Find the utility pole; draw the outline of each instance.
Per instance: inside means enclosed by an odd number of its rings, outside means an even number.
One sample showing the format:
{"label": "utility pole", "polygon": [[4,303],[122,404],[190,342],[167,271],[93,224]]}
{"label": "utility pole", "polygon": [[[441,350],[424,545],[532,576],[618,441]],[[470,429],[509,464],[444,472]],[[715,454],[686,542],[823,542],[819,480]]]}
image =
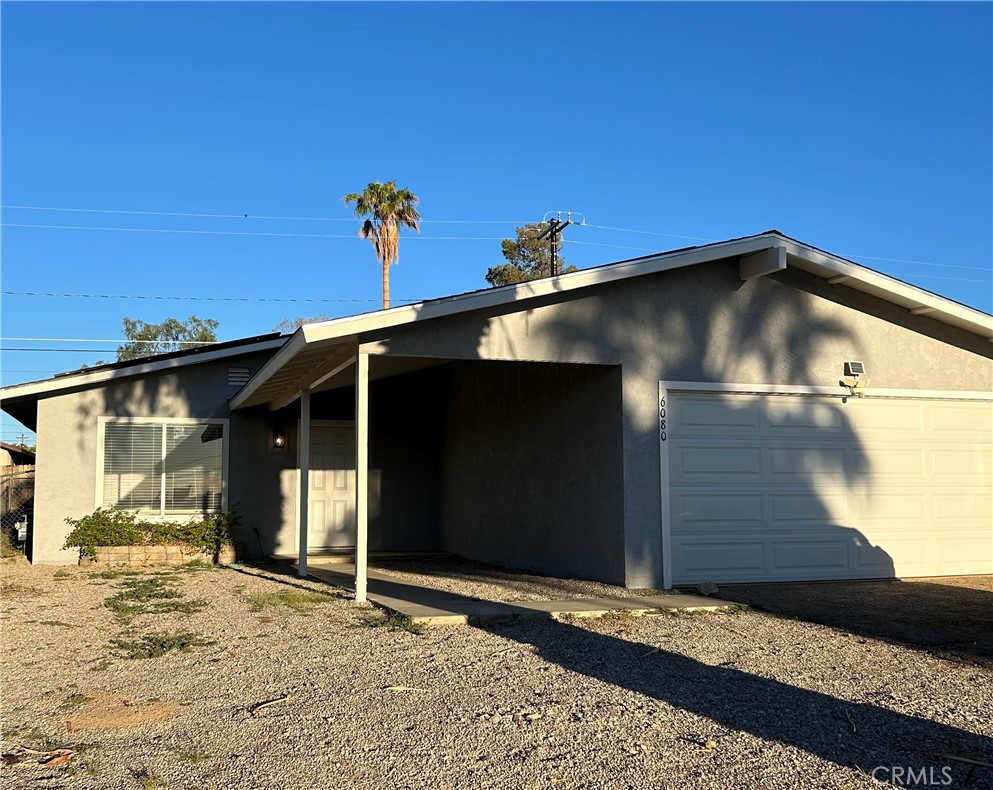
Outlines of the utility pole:
{"label": "utility pole", "polygon": [[550,235],[550,276],[555,276],[559,274],[557,263],[557,252],[559,236],[564,229],[572,223],[571,212],[567,212],[567,218],[563,223],[562,218],[562,212],[557,212],[557,216],[548,220],[548,228],[536,238],[542,239]]}

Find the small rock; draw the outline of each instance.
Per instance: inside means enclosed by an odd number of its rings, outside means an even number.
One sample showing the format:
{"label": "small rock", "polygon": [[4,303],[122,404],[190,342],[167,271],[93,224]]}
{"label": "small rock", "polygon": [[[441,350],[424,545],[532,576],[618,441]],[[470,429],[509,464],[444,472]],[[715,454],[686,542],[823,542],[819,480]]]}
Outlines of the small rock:
{"label": "small rock", "polygon": [[718,591],[718,587],[716,583],[710,581],[701,583],[696,586],[698,592],[703,595],[710,596],[715,595]]}

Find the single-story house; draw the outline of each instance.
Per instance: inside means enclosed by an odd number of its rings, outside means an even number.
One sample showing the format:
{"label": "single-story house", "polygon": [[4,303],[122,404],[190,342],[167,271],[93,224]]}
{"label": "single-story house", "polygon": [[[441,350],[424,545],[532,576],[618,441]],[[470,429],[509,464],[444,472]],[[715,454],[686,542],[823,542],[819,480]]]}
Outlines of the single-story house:
{"label": "single-story house", "polygon": [[268,335],[70,373],[1,390],[3,409],[37,432],[37,482],[33,545],[34,562],[75,563],[76,553],[62,550],[67,519],[112,505],[170,519],[202,511],[237,508],[243,523],[239,539],[251,556],[297,553],[304,573],[308,551],[354,548],[360,599],[368,550],[440,550],[517,569],[645,587],[727,582],[897,577],[993,573],[993,317],[770,230],[758,235],[653,255],[539,280],[303,326],[290,336]]}
{"label": "single-story house", "polygon": [[3,442],[0,442],[0,469],[6,469],[9,467],[20,467],[33,465],[35,461],[35,453],[23,447]]}

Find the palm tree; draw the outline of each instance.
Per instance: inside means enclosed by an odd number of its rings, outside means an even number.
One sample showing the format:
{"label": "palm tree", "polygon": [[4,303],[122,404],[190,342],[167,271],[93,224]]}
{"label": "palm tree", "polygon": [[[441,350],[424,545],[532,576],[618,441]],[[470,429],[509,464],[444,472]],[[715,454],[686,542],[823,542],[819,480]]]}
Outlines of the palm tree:
{"label": "palm tree", "polygon": [[383,306],[386,310],[390,307],[389,266],[399,262],[399,236],[401,225],[419,232],[420,215],[415,207],[420,199],[406,188],[397,190],[395,180],[384,183],[370,182],[362,193],[346,194],[343,199],[346,206],[355,205],[355,216],[365,218],[358,235],[371,241],[377,258],[382,267]]}

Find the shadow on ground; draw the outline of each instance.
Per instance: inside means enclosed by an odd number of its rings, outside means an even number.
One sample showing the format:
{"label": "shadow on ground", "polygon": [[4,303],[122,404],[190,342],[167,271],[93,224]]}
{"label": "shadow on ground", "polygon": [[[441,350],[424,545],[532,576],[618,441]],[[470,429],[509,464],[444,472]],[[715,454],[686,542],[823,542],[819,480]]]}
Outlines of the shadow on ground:
{"label": "shadow on ground", "polygon": [[721,725],[803,750],[835,764],[869,773],[877,766],[947,766],[954,787],[990,787],[993,779],[993,740],[961,729],[864,703],[851,702],[729,667],[709,665],[680,654],[557,621],[544,621],[531,625],[494,626],[482,629],[535,648],[536,655],[561,667],[614,686],[648,696],[678,708],[710,719]]}
{"label": "shadow on ground", "polygon": [[942,657],[963,659],[993,669],[993,576],[978,576],[943,579],[738,585],[721,586],[720,595],[726,599],[755,606],[774,614],[820,624],[894,643],[927,650]]}

